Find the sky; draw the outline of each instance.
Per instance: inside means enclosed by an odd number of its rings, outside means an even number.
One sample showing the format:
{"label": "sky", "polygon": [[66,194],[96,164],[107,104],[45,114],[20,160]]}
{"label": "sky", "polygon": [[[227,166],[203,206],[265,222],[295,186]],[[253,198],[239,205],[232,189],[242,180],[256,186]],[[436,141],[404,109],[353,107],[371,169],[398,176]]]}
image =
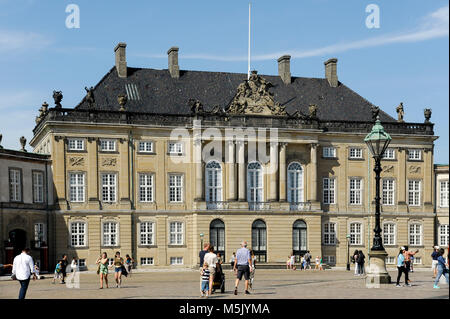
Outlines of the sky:
{"label": "sky", "polygon": [[[119,42],[127,42],[127,64],[131,67],[167,68],[167,50],[174,45],[179,47],[180,69],[247,73],[248,23],[248,0],[213,1],[209,0],[133,1],[97,0],[0,0],[0,133],[4,135],[1,144],[5,148],[20,149],[19,139],[23,134],[30,142],[38,109],[45,100],[53,107],[52,91],[57,89],[63,92],[63,107],[72,108],[86,95],[85,86],[95,86],[114,64],[114,47]],[[277,58],[284,54],[291,54],[291,72],[293,76],[324,78],[324,61],[332,57],[338,58],[338,77],[340,81],[396,119],[396,105],[403,101],[406,121],[422,123],[424,108],[432,108],[431,122],[435,123],[435,135],[439,136],[435,146],[435,163],[449,163],[449,2],[442,0],[421,1],[411,0],[349,0],[345,1],[317,0],[252,0],[252,13],[251,68],[258,70],[259,74],[277,75]],[[66,21],[72,11],[65,12],[70,3],[79,7],[79,28],[67,28]],[[365,22],[374,11],[366,12],[366,6],[376,4],[379,10],[379,26],[369,28]]]}

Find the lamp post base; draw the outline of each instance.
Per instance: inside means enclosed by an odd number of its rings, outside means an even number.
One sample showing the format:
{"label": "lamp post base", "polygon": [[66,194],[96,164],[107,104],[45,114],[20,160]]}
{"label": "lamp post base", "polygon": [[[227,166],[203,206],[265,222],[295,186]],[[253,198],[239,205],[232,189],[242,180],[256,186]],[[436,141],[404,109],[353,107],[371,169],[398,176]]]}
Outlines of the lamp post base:
{"label": "lamp post base", "polygon": [[369,253],[370,261],[367,273],[366,280],[366,288],[376,288],[381,284],[391,284],[391,278],[389,274],[386,269],[385,258],[389,255],[383,250],[381,251],[372,251]]}

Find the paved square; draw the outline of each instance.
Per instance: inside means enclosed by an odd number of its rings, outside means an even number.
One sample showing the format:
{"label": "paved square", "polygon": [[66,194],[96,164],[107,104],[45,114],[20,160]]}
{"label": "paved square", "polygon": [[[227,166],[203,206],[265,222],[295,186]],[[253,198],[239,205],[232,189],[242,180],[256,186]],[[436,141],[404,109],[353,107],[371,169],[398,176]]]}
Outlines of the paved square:
{"label": "paved square", "polygon": [[[430,270],[423,270],[410,273],[413,287],[406,287],[396,288],[394,284],[371,289],[365,287],[365,281],[360,277],[355,277],[352,271],[338,270],[314,271],[294,271],[282,269],[257,269],[252,294],[246,296],[242,294],[244,286],[241,282],[238,296],[233,295],[235,277],[230,270],[225,270],[226,278],[226,291],[223,295],[219,292],[212,295],[210,299],[239,298],[276,298],[287,299],[291,298],[306,299],[317,299],[321,298],[330,299],[375,299],[379,298],[396,299],[425,299],[432,298],[449,299],[449,285],[441,284],[441,290],[433,289],[433,281]],[[80,274],[80,289],[70,289],[60,283],[52,284],[50,276],[45,279],[31,282],[27,295],[27,299],[41,298],[48,299],[69,298],[94,299],[125,298],[123,299],[143,298],[184,299],[199,298],[199,275],[197,271],[184,269],[180,270],[157,270],[146,272],[134,272],[131,278],[124,278],[122,288],[115,288],[114,273],[109,274],[110,289],[99,290],[98,276],[94,273],[86,272]],[[19,283],[3,279],[0,283],[0,298],[17,298],[19,289]],[[390,271],[392,281],[396,280],[396,272]]]}

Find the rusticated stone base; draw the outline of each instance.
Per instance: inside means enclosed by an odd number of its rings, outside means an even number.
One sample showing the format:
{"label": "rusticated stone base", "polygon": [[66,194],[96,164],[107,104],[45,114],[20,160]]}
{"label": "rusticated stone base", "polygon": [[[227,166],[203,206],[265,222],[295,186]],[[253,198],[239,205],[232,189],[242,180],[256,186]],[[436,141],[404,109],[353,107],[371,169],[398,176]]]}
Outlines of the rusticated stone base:
{"label": "rusticated stone base", "polygon": [[391,284],[391,278],[389,274],[386,269],[385,258],[389,255],[384,251],[373,251],[369,253],[370,259],[369,266],[367,272],[366,283],[366,287],[371,288],[375,288],[381,284]]}

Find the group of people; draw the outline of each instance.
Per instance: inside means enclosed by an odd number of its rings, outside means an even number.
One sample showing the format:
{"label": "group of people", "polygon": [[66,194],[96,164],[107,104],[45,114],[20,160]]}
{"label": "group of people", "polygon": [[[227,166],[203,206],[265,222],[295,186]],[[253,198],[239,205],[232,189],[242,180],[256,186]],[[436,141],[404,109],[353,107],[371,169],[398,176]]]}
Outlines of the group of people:
{"label": "group of people", "polygon": [[445,277],[447,284],[449,283],[449,257],[447,252],[447,258],[443,258],[445,250],[436,246],[435,245],[433,253],[431,254],[432,260],[433,278],[435,279],[433,288],[438,289],[440,288],[438,284],[440,279],[442,275]]}
{"label": "group of people", "polygon": [[114,267],[114,276],[116,284],[116,288],[121,288],[122,282],[122,275],[126,277],[129,276],[131,277],[131,273],[133,266],[134,260],[127,254],[125,259],[120,256],[120,252],[117,251],[114,258],[111,266],[109,264],[109,260],[106,252],[103,252],[101,256],[97,259],[96,264],[98,265],[97,272],[99,276],[100,282],[100,288],[98,289],[103,289],[103,284],[105,283],[107,288],[109,288],[108,281],[108,268],[110,267]]}
{"label": "group of people", "polygon": [[[312,269],[311,264],[311,259],[312,257],[309,250],[302,256],[300,256],[300,270]],[[286,265],[286,269],[296,270],[297,268],[296,264],[295,263],[295,256],[296,255],[292,254],[287,258]],[[318,256],[316,256],[315,261],[315,266],[314,270],[324,270],[323,265],[323,258]]]}
{"label": "group of people", "polygon": [[365,257],[364,253],[360,250],[355,250],[353,254],[351,259],[352,261],[355,265],[355,276],[361,276],[365,274]]}

